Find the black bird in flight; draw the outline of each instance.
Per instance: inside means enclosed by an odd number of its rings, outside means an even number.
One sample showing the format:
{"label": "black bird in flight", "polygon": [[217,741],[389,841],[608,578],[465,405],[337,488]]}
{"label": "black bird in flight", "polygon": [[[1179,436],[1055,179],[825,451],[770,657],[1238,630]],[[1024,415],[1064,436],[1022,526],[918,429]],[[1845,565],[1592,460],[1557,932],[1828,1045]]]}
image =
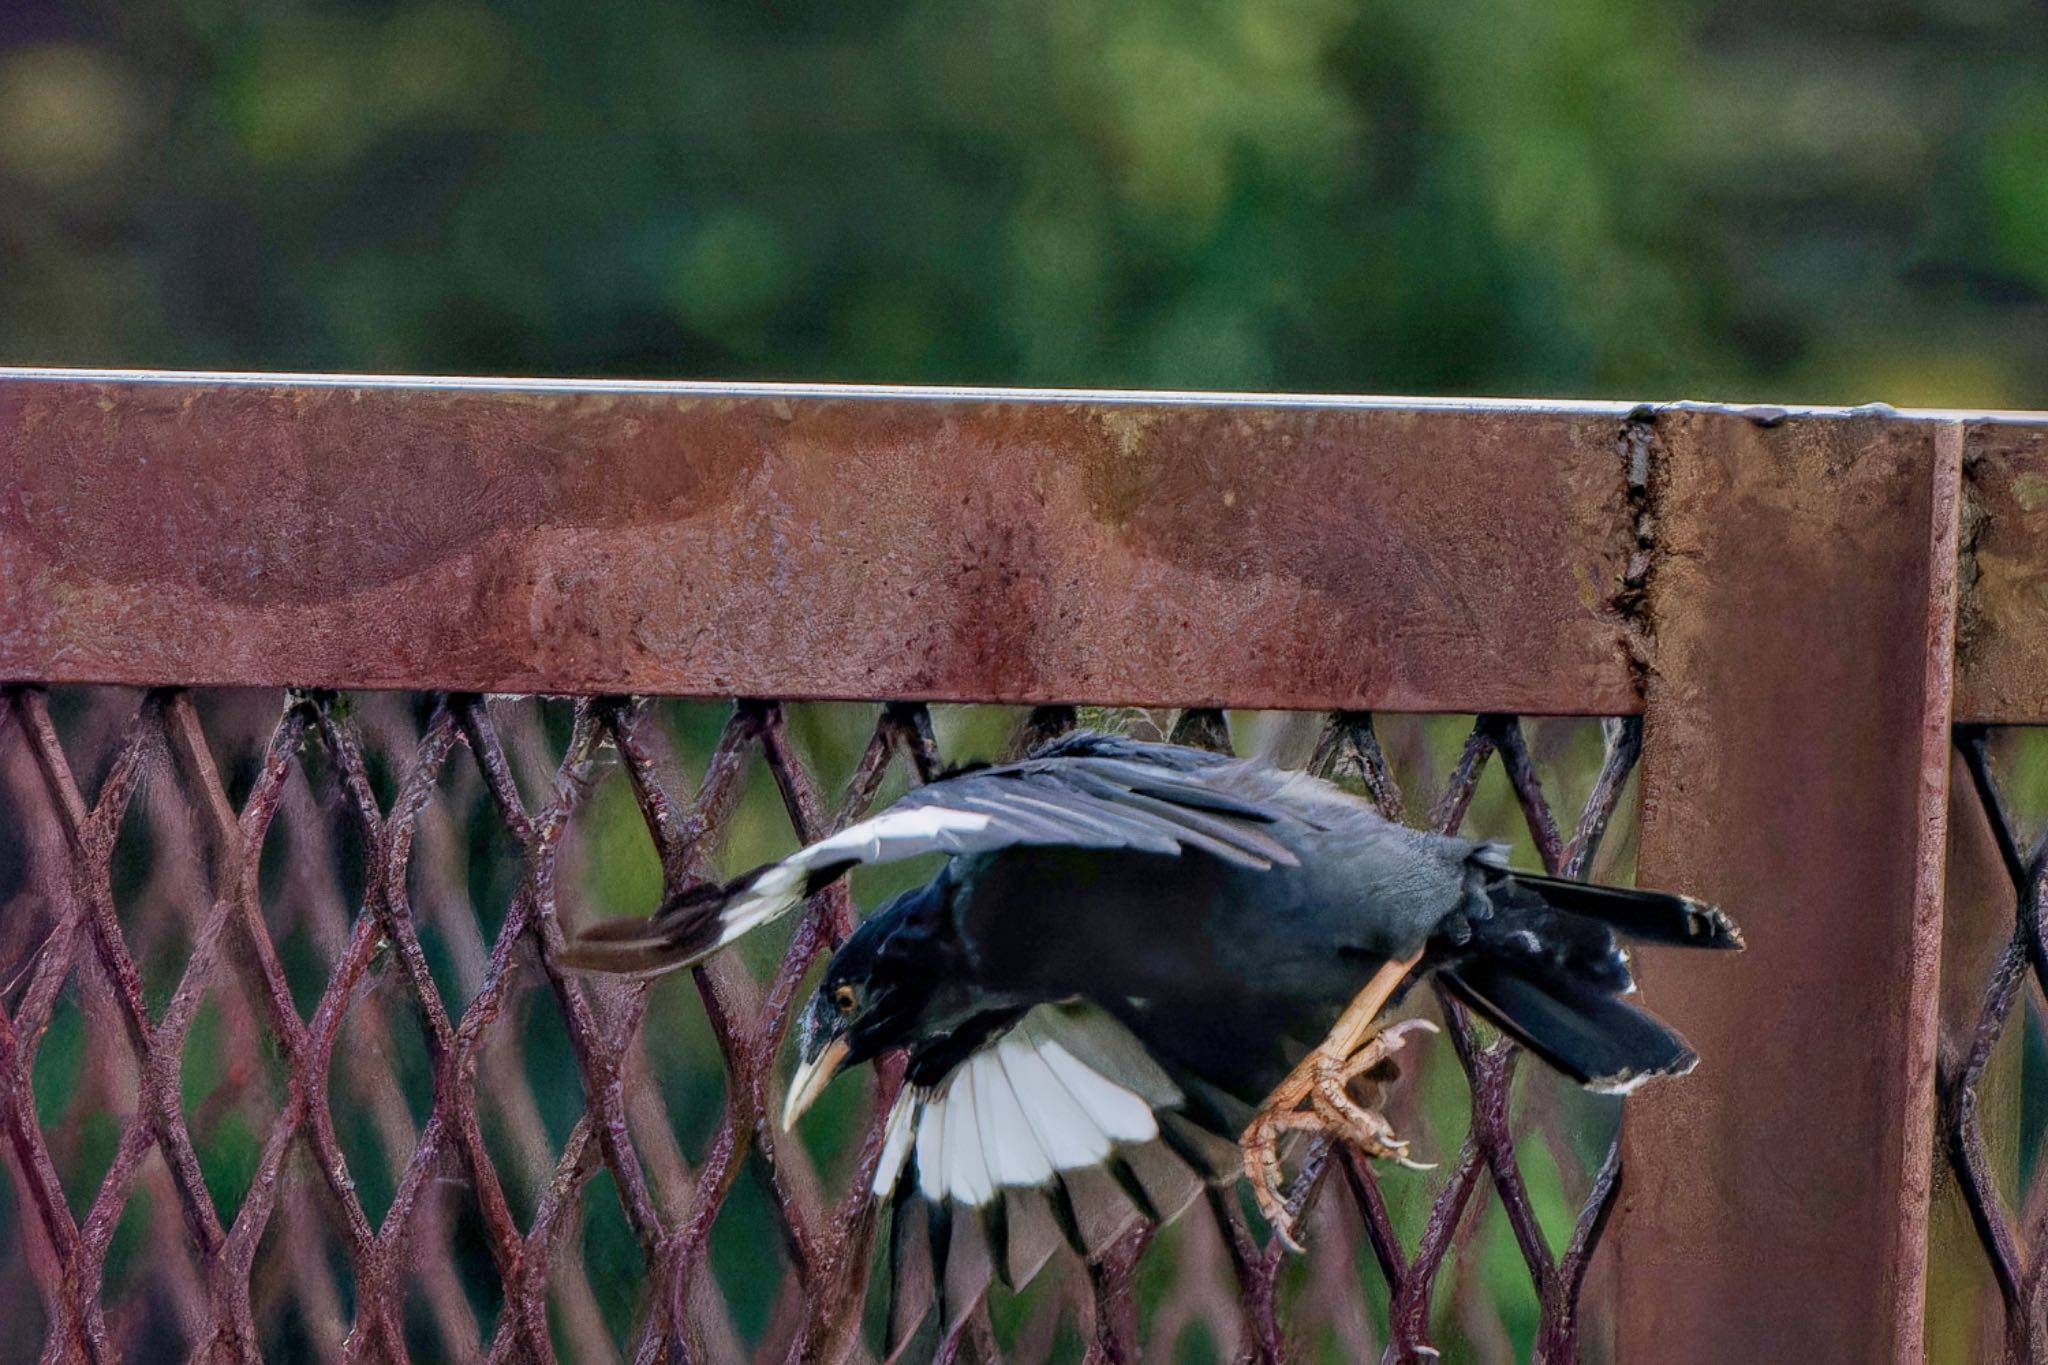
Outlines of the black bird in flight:
{"label": "black bird in flight", "polygon": [[918,788],[884,812],[729,883],[692,888],[645,920],[604,920],[567,946],[561,961],[575,969],[647,976],[687,966],[787,911],[858,864],[950,854],[934,879],[869,915],[833,957],[804,1015],[782,1122],[790,1126],[838,1071],[900,1047],[908,1052],[907,1082],[889,1116],[874,1194],[919,1195],[932,1206],[934,1250],[951,1235],[950,1210],[969,1206],[989,1224],[995,1268],[1007,1271],[1021,1254],[1008,1246],[1021,1192],[1051,1191],[1058,1229],[1091,1249],[1123,1226],[1095,1215],[1102,1199],[1154,1220],[1174,1216],[1201,1185],[1245,1173],[1272,1226],[1292,1244],[1277,1145],[1287,1131],[1325,1131],[1373,1155],[1407,1161],[1407,1145],[1351,1085],[1387,1076],[1387,1059],[1423,1021],[1375,1029],[1385,1008],[1425,972],[1559,1071],[1595,1090],[1624,1093],[1649,1077],[1687,1072],[1697,1060],[1677,1033],[1624,999],[1635,989],[1619,935],[1653,943],[1739,949],[1738,928],[1714,907],[1676,894],[1603,887],[1509,869],[1505,847],[1420,831],[1384,819],[1365,801],[1308,774],[1182,746],[1080,732],[1013,763],[968,770]]}

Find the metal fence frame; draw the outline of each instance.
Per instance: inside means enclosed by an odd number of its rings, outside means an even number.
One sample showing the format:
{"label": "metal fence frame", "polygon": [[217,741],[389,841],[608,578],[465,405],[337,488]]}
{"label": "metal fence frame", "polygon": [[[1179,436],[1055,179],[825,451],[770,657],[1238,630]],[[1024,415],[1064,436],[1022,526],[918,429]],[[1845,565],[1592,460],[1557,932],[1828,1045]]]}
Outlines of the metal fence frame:
{"label": "metal fence frame", "polygon": [[[2041,1360],[2042,1200],[2013,1226],[1985,1172],[1977,1085],[2028,962],[2045,979],[2038,854],[2022,855],[1973,742],[1979,726],[2048,724],[2048,416],[1618,404],[0,371],[0,680],[555,693],[810,697],[1642,716],[1640,880],[1718,899],[1738,910],[1752,948],[1708,973],[1647,966],[1651,997],[1716,1065],[1630,1101],[1612,1226],[1621,1360],[1918,1359],[1926,1342],[1928,1240],[1961,1208],[2009,1313],[2008,1349]],[[33,1115],[0,1010],[0,1108]],[[458,702],[436,724],[488,763],[487,720]],[[1945,912],[1962,884],[2018,887],[1996,914]],[[194,764],[204,752],[174,694],[154,720]],[[609,702],[584,710],[630,757],[631,735]],[[522,842],[545,840],[549,816],[506,804]],[[88,851],[97,826],[73,786],[66,823]],[[590,1140],[601,1145],[617,1099],[598,1088]],[[42,725],[31,686],[12,701],[25,733]],[[35,1178],[25,1136],[6,1153],[17,1180]],[[815,793],[792,809],[822,829]],[[1976,944],[1998,946],[1987,986]]]}

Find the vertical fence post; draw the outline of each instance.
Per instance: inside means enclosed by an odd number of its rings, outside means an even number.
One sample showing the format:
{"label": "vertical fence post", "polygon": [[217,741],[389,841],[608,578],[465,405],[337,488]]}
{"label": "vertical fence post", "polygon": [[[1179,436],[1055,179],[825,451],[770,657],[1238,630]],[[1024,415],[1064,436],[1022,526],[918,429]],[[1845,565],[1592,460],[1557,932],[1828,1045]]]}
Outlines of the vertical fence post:
{"label": "vertical fence post", "polygon": [[1653,489],[1640,881],[1720,900],[1746,929],[1748,952],[1723,962],[1647,956],[1649,1002],[1684,1028],[1705,1060],[1687,1082],[1646,1088],[1625,1120],[1625,1182],[1613,1237],[1620,1280],[1617,1353],[1622,1362],[1907,1361],[1921,1357],[1933,1107],[1941,893],[1949,764],[1961,431],[1957,425],[1874,412],[1803,420],[1679,409],[1659,413]]}

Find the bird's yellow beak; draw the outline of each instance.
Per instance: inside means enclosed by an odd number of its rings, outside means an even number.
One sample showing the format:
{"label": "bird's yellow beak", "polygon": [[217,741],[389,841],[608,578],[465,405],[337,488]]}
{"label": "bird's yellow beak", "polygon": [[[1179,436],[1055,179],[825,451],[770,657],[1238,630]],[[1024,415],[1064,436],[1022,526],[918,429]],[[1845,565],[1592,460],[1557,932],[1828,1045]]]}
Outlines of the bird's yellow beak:
{"label": "bird's yellow beak", "polygon": [[833,1040],[816,1058],[799,1065],[790,1082],[781,1116],[781,1129],[787,1133],[801,1115],[808,1110],[843,1065],[850,1046],[845,1037]]}

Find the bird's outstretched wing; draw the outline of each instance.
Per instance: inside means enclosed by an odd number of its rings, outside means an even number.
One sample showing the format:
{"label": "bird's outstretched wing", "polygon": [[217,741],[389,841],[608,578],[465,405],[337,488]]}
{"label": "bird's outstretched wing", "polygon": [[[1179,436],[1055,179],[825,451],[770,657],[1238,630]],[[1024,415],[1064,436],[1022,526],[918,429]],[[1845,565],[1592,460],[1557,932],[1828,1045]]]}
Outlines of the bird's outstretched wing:
{"label": "bird's outstretched wing", "polygon": [[646,977],[692,965],[755,927],[779,917],[856,865],[893,862],[933,853],[972,855],[1019,846],[1052,846],[1174,855],[1192,849],[1235,864],[1261,869],[1298,862],[1275,832],[1300,817],[1229,791],[1229,779],[1244,766],[1233,759],[1177,746],[1146,744],[1108,736],[1084,735],[1064,738],[1015,763],[972,770],[917,788],[883,812],[729,882],[692,887],[672,898],[647,919],[602,920],[565,945],[557,960],[572,969]]}
{"label": "bird's outstretched wing", "polygon": [[1171,1222],[1210,1184],[1234,1179],[1241,1168],[1235,1146],[1181,1114],[1182,1090],[1132,1035],[1100,1008],[1077,1004],[1036,1005],[931,1085],[905,1084],[890,1111],[871,1193],[893,1204],[889,1315],[892,1341],[902,1339],[936,1303],[941,1331],[971,1309],[993,1275],[1016,1288],[1027,1282],[1063,1240],[1085,1259],[1097,1256],[1139,1221]]}

